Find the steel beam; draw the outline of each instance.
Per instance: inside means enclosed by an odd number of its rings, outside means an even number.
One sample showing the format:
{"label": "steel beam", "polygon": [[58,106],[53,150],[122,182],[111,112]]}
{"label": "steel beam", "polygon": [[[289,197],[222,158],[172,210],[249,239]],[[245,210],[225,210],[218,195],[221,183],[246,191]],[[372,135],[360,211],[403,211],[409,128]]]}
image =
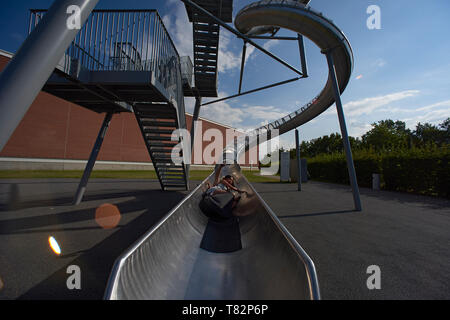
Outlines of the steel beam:
{"label": "steel beam", "polygon": [[301,63],[302,72],[304,77],[308,77],[307,65],[305,48],[304,45],[304,39],[302,35],[300,34],[298,34],[298,38],[299,48]]}
{"label": "steel beam", "polygon": [[340,126],[346,157],[348,169],[350,183],[352,188],[355,208],[356,211],[361,211],[362,209],[360,198],[360,194],[353,159],[347,130],[344,113],[341,100],[339,86],[337,78],[333,55],[333,50],[328,50],[323,52],[326,55],[329,69],[329,72],[332,82],[337,110]]}
{"label": "steel beam", "polygon": [[297,166],[298,172],[297,176],[298,182],[298,191],[301,191],[302,189],[302,180],[301,165],[300,148],[299,137],[299,133],[298,129],[295,129],[295,133],[296,149]]}
{"label": "steel beam", "polygon": [[241,66],[240,75],[239,88],[238,93],[241,94],[242,85],[244,69],[245,65],[246,55],[247,44],[244,40],[242,54]]}
{"label": "steel beam", "polygon": [[67,12],[68,6],[77,5],[80,9],[80,22],[82,26],[99,0],[60,0],[55,1],[45,16],[24,42],[13,58],[0,75],[0,151],[2,150],[48,79],[79,31],[80,30],[67,28],[67,21],[70,16]]}
{"label": "steel beam", "polygon": [[191,152],[192,155],[194,151],[195,129],[196,121],[198,120],[199,116],[202,98],[203,97],[197,96],[195,97],[196,101],[196,102],[193,115],[191,127],[191,150],[192,154]]}
{"label": "steel beam", "polygon": [[215,100],[202,104],[202,106],[204,106],[226,100],[230,99],[249,94],[267,89],[286,84],[292,82],[297,81],[301,79],[301,77],[298,77],[279,82],[269,85],[255,89],[240,93],[234,95],[219,99]]}
{"label": "steel beam", "polygon": [[241,33],[230,26],[201,6],[195,3],[190,0],[180,0],[183,2],[188,5],[189,5],[212,19],[226,29],[240,38],[244,40],[252,45],[260,51],[277,61],[283,65],[301,76],[304,76],[301,72],[294,67],[289,64],[285,61],[270,52],[259,45],[244,34]]}
{"label": "steel beam", "polygon": [[87,164],[81,180],[74,198],[73,204],[76,205],[80,204],[84,195],[88,181],[97,158],[98,154],[100,150],[105,136],[111,121],[113,113],[107,113],[105,117],[98,135],[91,153]]}

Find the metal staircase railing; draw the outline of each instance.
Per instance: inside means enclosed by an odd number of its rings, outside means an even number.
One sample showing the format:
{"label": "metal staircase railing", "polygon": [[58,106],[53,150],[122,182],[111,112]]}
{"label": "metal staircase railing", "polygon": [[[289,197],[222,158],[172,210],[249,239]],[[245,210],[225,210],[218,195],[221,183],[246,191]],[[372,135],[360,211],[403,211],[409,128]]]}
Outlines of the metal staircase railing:
{"label": "metal staircase railing", "polygon": [[[180,57],[157,11],[153,10],[94,10],[67,50],[58,69],[66,73],[66,78],[74,78],[79,84],[96,93],[109,98],[114,97],[114,103],[121,102],[129,103],[132,107],[162,188],[188,188],[188,167],[184,158],[172,159],[171,154],[182,150],[173,149],[182,141],[172,141],[171,136],[174,129],[186,128],[183,83],[187,81],[182,78]],[[101,74],[98,78],[107,79],[109,72],[123,72],[123,75],[132,73],[145,72],[152,76],[138,89],[125,83],[107,87],[102,83],[91,83],[93,76],[86,80],[76,77],[83,72],[89,74]],[[31,10],[29,25],[29,33],[33,30],[45,14],[47,10]],[[64,93],[64,83],[56,89]],[[140,98],[143,91],[157,93],[144,95]],[[86,90],[80,90],[76,96],[84,94]]]}

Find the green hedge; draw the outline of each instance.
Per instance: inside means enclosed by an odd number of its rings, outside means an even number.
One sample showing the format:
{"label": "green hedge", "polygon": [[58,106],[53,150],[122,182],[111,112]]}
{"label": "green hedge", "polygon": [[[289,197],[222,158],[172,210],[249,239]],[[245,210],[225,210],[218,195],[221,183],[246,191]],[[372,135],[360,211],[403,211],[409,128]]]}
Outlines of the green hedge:
{"label": "green hedge", "polygon": [[[442,148],[432,147],[420,149],[412,149],[389,151],[378,153],[372,150],[359,150],[354,152],[353,156],[359,185],[363,187],[372,187],[372,173],[380,173],[382,176],[382,188],[386,190],[401,191],[445,197],[450,197],[449,191],[450,181],[450,169],[449,164],[450,152],[450,148],[447,146]],[[317,156],[308,160],[308,170],[312,179],[338,183],[349,184],[345,155],[341,153],[335,154],[325,154]]]}

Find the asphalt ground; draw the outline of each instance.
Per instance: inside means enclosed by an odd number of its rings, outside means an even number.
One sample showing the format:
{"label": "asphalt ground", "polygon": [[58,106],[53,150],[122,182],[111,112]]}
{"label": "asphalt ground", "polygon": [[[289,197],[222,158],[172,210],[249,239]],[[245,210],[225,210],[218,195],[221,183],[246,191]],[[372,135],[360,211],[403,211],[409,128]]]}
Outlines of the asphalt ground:
{"label": "asphalt ground", "polygon": [[[441,199],[399,193],[361,189],[363,212],[354,212],[351,190],[345,186],[314,182],[303,184],[303,191],[297,192],[297,184],[257,183],[252,184],[315,262],[323,299],[450,299],[450,201]],[[129,180],[91,179],[83,203],[78,206],[70,205],[78,183],[77,179],[20,179],[15,180],[0,180],[0,299],[101,299],[113,264],[116,258],[187,195],[186,191],[162,192],[156,180]],[[105,204],[115,205],[120,212],[120,220],[117,226],[106,230],[96,217],[96,209]],[[69,276],[67,270],[73,264],[81,269],[81,290],[68,290],[66,283]],[[380,269],[381,289],[369,290],[366,283],[370,275],[366,268],[376,264]],[[48,242],[50,236],[55,237],[61,248],[61,254],[57,255],[51,249]],[[191,182],[192,189],[200,182]]]}
{"label": "asphalt ground", "polygon": [[[350,188],[345,186],[311,181],[303,185],[302,191],[298,193],[296,184],[254,184],[256,189],[305,250],[315,263],[323,299],[450,299],[450,201],[447,200],[401,193],[361,189],[362,212],[354,211],[353,198]],[[373,283],[373,278],[369,279],[374,273],[368,267],[373,265],[379,266],[381,289],[368,289],[367,282]]]}

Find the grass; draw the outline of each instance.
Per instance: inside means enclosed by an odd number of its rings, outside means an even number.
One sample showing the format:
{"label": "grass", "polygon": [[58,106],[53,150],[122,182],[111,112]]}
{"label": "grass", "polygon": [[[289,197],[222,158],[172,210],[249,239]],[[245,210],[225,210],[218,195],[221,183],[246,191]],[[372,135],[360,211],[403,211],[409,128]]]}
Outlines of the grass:
{"label": "grass", "polygon": [[[56,171],[58,170],[6,170],[4,171],[0,171],[0,179],[48,179],[69,178],[80,179],[84,171],[80,170]],[[139,171],[133,170],[128,171],[104,170],[94,170],[91,175],[91,178],[122,179],[158,179],[154,170]],[[260,176],[258,171],[243,170],[243,173],[250,182],[279,182],[279,177],[273,176]],[[190,170],[190,180],[199,181],[203,180],[211,174],[212,170]]]}

